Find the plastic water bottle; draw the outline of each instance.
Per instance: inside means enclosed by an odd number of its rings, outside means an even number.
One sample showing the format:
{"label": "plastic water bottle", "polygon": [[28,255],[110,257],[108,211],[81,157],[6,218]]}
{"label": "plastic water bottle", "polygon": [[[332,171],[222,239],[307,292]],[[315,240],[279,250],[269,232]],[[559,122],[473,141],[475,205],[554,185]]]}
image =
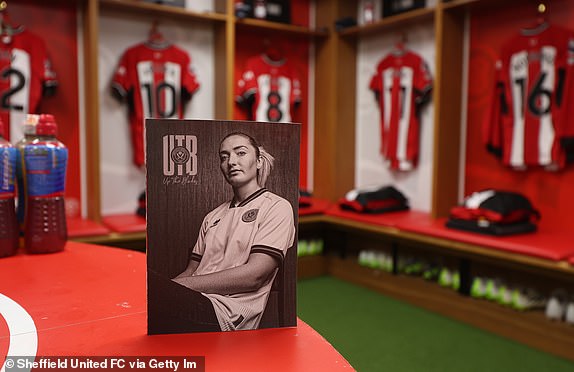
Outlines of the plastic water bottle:
{"label": "plastic water bottle", "polygon": [[28,144],[33,142],[37,138],[36,133],[36,126],[41,115],[33,114],[28,114],[22,124],[22,128],[24,135],[24,137],[14,145],[19,155],[16,165],[17,195],[17,218],[20,228],[20,230],[23,234],[25,216],[27,187],[25,187],[24,176],[24,161],[22,156],[24,147]]}
{"label": "plastic water bottle", "polygon": [[17,154],[17,150],[3,137],[4,129],[3,123],[0,119],[0,215],[0,257],[4,257],[12,255],[16,253],[19,245],[19,237],[18,224],[15,209],[15,173]]}
{"label": "plastic water bottle", "polygon": [[25,145],[23,151],[24,165],[27,193],[26,210],[24,234],[24,245],[27,253],[44,253],[57,252],[64,249],[67,238],[67,232],[64,195],[65,180],[68,156],[68,151],[65,145],[56,139],[57,126],[53,115],[42,114],[36,126],[36,139]]}

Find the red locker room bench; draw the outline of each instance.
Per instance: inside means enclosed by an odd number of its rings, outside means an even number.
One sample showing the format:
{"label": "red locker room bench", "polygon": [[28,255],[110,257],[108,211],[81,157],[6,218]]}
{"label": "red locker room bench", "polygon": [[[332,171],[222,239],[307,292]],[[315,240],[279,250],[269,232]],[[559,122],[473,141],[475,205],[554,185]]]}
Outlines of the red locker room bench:
{"label": "red locker room bench", "polygon": [[68,235],[70,239],[86,237],[106,235],[110,233],[109,229],[101,224],[87,219],[77,218],[67,218],[67,225]]}
{"label": "red locker room bench", "polygon": [[392,229],[398,237],[407,238],[416,238],[413,234],[438,238],[446,242],[451,241],[464,243],[504,252],[520,254],[555,261],[565,260],[574,255],[574,233],[553,233],[538,231],[534,233],[500,237],[496,237],[452,229],[445,227],[446,219],[433,219],[428,213],[416,211],[404,211],[370,215],[343,210],[337,205],[333,205],[326,212],[326,216],[363,223],[367,226],[378,226]]}
{"label": "red locker room bench", "polygon": [[328,200],[313,198],[307,199],[312,205],[303,207],[300,206],[298,210],[299,212],[299,216],[303,216],[323,214],[328,210],[332,203]]}
{"label": "red locker room bench", "polygon": [[101,222],[113,232],[120,233],[131,233],[146,232],[146,219],[137,215],[133,213],[128,214],[121,214],[104,216]]}

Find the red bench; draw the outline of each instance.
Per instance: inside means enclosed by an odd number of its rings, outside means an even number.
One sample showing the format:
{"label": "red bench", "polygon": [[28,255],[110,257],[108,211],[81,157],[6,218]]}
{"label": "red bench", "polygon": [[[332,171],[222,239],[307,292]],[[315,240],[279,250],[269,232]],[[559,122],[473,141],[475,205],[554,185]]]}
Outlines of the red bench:
{"label": "red bench", "polygon": [[[434,219],[427,213],[416,211],[403,211],[369,215],[343,210],[338,205],[334,205],[326,211],[326,215],[350,220],[372,225],[394,228],[401,232],[413,233],[456,241],[502,251],[516,253],[556,261],[566,260],[574,255],[574,233],[552,233],[541,231],[533,233],[499,237],[485,235],[453,229],[445,227],[446,219]],[[572,257],[570,262],[574,262]]]}
{"label": "red bench", "polygon": [[146,232],[146,219],[133,213],[134,214],[121,214],[104,216],[102,219],[103,224],[109,228],[112,232],[121,233],[131,233]]}
{"label": "red bench", "polygon": [[312,215],[323,214],[330,207],[332,203],[328,200],[313,198],[309,198],[306,200],[310,201],[311,205],[303,207],[299,206],[299,216],[303,216]]}
{"label": "red bench", "polygon": [[110,233],[109,229],[101,224],[87,219],[77,218],[67,218],[67,225],[68,235],[70,239],[86,237],[106,235]]}

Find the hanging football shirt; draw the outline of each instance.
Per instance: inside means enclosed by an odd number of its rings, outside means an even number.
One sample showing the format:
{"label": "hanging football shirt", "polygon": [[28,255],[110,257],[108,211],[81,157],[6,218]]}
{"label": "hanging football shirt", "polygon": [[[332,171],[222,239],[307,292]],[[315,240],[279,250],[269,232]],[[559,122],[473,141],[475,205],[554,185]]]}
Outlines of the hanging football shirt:
{"label": "hanging football shirt", "polygon": [[563,108],[572,100],[566,94],[565,86],[568,74],[574,61],[574,41],[571,31],[544,23],[533,30],[523,30],[505,43],[502,48],[496,66],[495,92],[489,116],[484,124],[484,139],[488,150],[499,157],[504,164],[515,169],[523,170],[530,166],[542,166],[549,170],[555,170],[563,168],[566,162],[566,154],[559,142],[564,133],[572,130],[573,122],[563,115]]}
{"label": "hanging football shirt", "polygon": [[5,125],[4,134],[5,138],[15,141],[19,140],[23,134],[20,129],[21,125],[25,120],[26,114],[36,112],[39,103],[43,95],[52,93],[57,85],[56,75],[52,69],[44,41],[39,37],[23,27],[17,27],[11,36],[3,36],[0,40],[0,116]]}
{"label": "hanging football shirt", "polygon": [[264,54],[248,59],[244,73],[237,83],[236,92],[236,102],[247,106],[251,111],[250,119],[258,121],[279,122],[292,122],[293,109],[301,102],[301,94],[300,81],[297,75],[286,59],[274,62]]}
{"label": "hanging football shirt", "polygon": [[138,167],[145,163],[144,141],[144,118],[182,118],[185,105],[200,86],[191,67],[191,58],[185,51],[170,43],[156,43],[146,42],[134,46],[125,51],[114,74],[112,84],[113,93],[119,98],[129,101],[129,117],[133,150],[133,161]]}
{"label": "hanging football shirt", "polygon": [[432,85],[432,81],[429,70],[424,60],[418,55],[410,51],[394,51],[382,59],[379,63],[375,73],[370,82],[370,89],[376,94],[380,108],[381,122],[381,143],[380,152],[387,161],[390,169],[407,171],[413,169],[418,163],[420,135],[420,123],[419,114],[421,105],[428,101]]}

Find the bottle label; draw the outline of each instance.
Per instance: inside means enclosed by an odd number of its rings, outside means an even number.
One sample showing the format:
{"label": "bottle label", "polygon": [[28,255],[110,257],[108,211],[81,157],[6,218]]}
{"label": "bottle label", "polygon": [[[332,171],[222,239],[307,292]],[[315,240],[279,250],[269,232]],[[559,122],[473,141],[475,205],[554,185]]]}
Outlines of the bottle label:
{"label": "bottle label", "polygon": [[14,197],[15,177],[15,168],[17,157],[17,150],[12,147],[0,147],[0,199]]}
{"label": "bottle label", "polygon": [[24,149],[24,158],[27,190],[30,197],[42,197],[61,196],[64,194],[66,170],[67,166],[68,154],[67,148],[60,143],[35,143],[26,146]]}

